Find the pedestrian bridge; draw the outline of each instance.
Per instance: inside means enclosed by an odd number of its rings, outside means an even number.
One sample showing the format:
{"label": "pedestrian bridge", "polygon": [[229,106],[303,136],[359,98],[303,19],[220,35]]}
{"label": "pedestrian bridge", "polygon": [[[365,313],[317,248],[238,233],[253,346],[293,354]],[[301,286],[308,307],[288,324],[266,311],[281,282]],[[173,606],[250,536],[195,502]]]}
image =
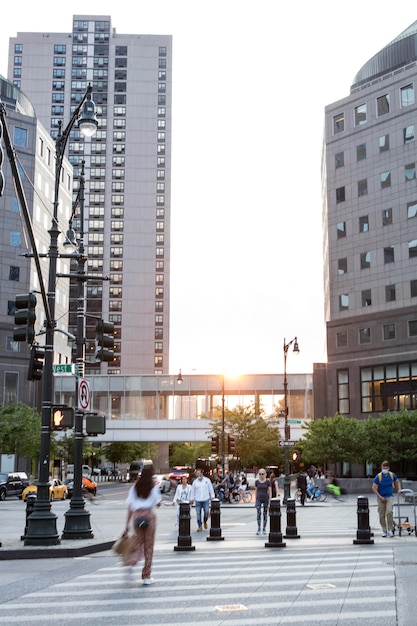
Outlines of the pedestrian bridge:
{"label": "pedestrian bridge", "polygon": [[[127,442],[203,442],[208,440],[211,420],[221,418],[223,401],[225,407],[231,410],[237,406],[247,406],[259,401],[267,417],[277,417],[284,407],[284,374],[258,374],[233,377],[212,374],[182,375],[181,382],[177,375],[160,375],[116,376],[95,375],[88,378],[91,395],[90,410],[106,416],[106,433],[93,438],[96,443]],[[287,401],[289,417],[303,421],[311,419],[313,414],[313,374],[287,374]],[[54,403],[76,407],[76,378],[71,375],[56,375],[54,379]]]}

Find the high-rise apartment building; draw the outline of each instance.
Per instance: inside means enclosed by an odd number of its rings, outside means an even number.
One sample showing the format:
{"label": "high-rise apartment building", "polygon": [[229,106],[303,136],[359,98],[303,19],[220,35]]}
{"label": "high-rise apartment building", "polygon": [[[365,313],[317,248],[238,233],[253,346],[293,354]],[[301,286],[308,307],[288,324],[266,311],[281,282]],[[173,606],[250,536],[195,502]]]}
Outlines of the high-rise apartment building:
{"label": "high-rise apartment building", "polygon": [[416,141],[417,129],[417,21],[361,67],[355,78],[348,96],[327,106],[325,112],[324,154],[322,163],[325,278],[325,311],[327,326],[328,364],[316,366],[314,379],[315,397],[315,416],[333,415],[337,412],[359,418],[389,410],[417,409],[417,169]]}
{"label": "high-rise apartment building", "polygon": [[[86,266],[89,277],[87,282],[86,325],[86,374],[160,374],[168,372],[169,364],[171,136],[172,37],[163,35],[119,35],[112,26],[110,16],[78,16],[73,17],[72,31],[64,33],[20,33],[10,39],[8,76],[31,100],[38,116],[53,138],[67,125],[78,103],[91,82],[99,124],[98,131],[92,139],[85,141],[76,126],[72,129],[68,147],[68,157],[74,168],[74,200],[77,194],[79,173],[84,160],[86,181],[84,238],[88,257]],[[96,363],[94,357],[95,324],[98,317],[113,322],[116,330],[115,359],[113,363]],[[75,284],[70,291],[69,331],[74,333],[76,326]],[[61,245],[69,224],[59,223]],[[76,233],[81,230],[77,213],[72,225]]]}

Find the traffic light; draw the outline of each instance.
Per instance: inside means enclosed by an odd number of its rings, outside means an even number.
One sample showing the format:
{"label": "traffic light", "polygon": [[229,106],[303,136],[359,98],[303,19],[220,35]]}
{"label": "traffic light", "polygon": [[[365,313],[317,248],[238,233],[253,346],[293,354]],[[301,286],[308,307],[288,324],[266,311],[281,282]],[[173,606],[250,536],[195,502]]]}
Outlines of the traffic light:
{"label": "traffic light", "polygon": [[217,454],[219,451],[219,436],[217,435],[215,435],[211,437],[211,452],[215,454]]}
{"label": "traffic light", "polygon": [[301,454],[299,451],[295,450],[292,453],[292,461],[296,463],[300,462]]}
{"label": "traffic light", "polygon": [[15,316],[14,320],[17,327],[14,328],[13,339],[18,342],[26,341],[27,343],[32,344],[34,340],[35,336],[36,307],[37,299],[35,293],[32,292],[28,294],[17,295],[15,299]]}
{"label": "traffic light", "polygon": [[228,436],[228,454],[230,455],[234,455],[236,451],[235,446],[235,439],[233,436],[229,435]]}
{"label": "traffic light", "polygon": [[0,196],[2,196],[4,191],[5,182],[4,179],[3,166],[3,162],[4,156],[1,144],[1,140],[3,135],[3,125],[1,119],[0,121]]}
{"label": "traffic light", "polygon": [[110,362],[114,360],[114,324],[111,322],[106,322],[102,320],[98,320],[96,323],[96,336],[95,341],[96,345],[95,356],[96,360],[101,361]]}
{"label": "traffic light", "polygon": [[63,430],[73,428],[74,424],[74,410],[75,409],[61,406],[53,406],[51,416],[52,422],[51,426],[53,430]]}
{"label": "traffic light", "polygon": [[31,349],[29,366],[27,380],[30,381],[39,381],[42,377],[42,372],[44,364],[45,350],[37,345],[32,345]]}

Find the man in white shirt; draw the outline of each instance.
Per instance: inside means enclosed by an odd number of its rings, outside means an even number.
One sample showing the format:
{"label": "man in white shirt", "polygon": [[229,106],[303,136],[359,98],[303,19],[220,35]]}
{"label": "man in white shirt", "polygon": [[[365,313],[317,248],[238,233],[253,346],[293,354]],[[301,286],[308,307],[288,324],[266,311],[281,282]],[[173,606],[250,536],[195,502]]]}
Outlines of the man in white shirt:
{"label": "man in white shirt", "polygon": [[208,478],[204,476],[201,469],[196,469],[196,477],[191,486],[191,494],[190,499],[191,503],[195,502],[197,522],[198,526],[197,531],[202,532],[202,509],[204,512],[204,528],[207,529],[207,522],[209,514],[209,510],[210,500],[214,498],[215,496],[212,484]]}

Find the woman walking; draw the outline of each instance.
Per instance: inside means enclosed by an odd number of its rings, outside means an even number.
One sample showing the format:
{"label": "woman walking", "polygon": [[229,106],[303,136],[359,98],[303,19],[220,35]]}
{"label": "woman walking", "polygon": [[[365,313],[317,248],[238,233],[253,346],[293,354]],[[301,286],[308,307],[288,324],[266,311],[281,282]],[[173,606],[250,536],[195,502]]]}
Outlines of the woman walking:
{"label": "woman walking", "polygon": [[176,523],[175,525],[177,528],[179,524],[180,502],[189,502],[191,495],[191,485],[188,484],[188,480],[187,476],[182,476],[181,483],[177,485],[175,494],[172,503],[173,507],[176,503],[177,505]]}
{"label": "woman walking", "polygon": [[161,503],[161,496],[159,488],[155,483],[153,477],[154,470],[152,466],[144,466],[140,475],[133,486],[129,490],[127,499],[128,507],[125,533],[128,533],[130,524],[132,523],[136,539],[132,553],[127,563],[128,566],[135,566],[144,555],[145,561],[142,571],[142,579],[144,585],[150,585],[154,583],[151,573],[153,556],[156,525],[156,516],[153,510],[155,506],[159,507]]}
{"label": "woman walking", "polygon": [[[262,528],[263,534],[266,534],[267,519],[269,503],[271,496],[271,484],[270,480],[266,478],[266,472],[263,468],[259,470],[258,478],[255,482],[255,506],[257,510],[257,527],[258,525],[257,535],[261,534],[261,521],[263,521]],[[262,519],[262,508],[263,510],[263,520]]]}

